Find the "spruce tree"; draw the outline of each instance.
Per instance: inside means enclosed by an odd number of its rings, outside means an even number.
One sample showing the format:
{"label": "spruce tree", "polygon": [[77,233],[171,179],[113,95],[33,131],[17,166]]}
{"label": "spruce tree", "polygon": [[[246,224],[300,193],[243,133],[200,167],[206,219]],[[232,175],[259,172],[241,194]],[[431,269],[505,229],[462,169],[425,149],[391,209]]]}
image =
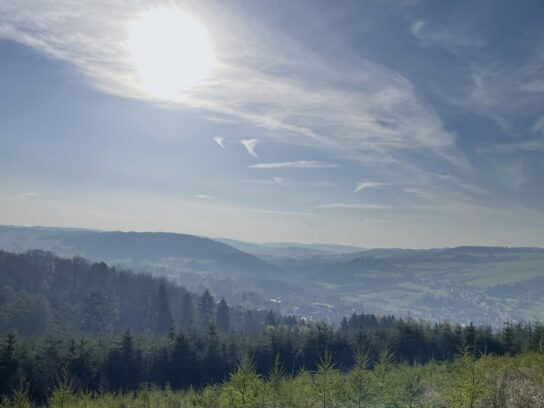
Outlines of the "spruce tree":
{"label": "spruce tree", "polygon": [[15,355],[15,345],[16,339],[15,335],[10,333],[7,336],[1,352],[0,353],[0,395],[4,395],[11,391],[15,385],[16,378],[15,378],[18,365]]}
{"label": "spruce tree", "polygon": [[218,330],[223,333],[228,333],[231,328],[231,321],[229,308],[227,303],[223,297],[217,305],[216,318],[216,322]]}
{"label": "spruce tree", "polygon": [[214,300],[207,288],[201,296],[198,303],[198,309],[200,324],[202,328],[206,328],[213,322],[214,312],[215,307]]}
{"label": "spruce tree", "polygon": [[188,291],[182,294],[181,302],[180,327],[185,329],[193,326],[194,322],[194,309],[192,297]]}
{"label": "spruce tree", "polygon": [[166,287],[164,283],[161,283],[158,288],[155,299],[156,317],[156,331],[159,333],[166,333],[170,331],[173,327],[174,323],[171,310],[170,301]]}

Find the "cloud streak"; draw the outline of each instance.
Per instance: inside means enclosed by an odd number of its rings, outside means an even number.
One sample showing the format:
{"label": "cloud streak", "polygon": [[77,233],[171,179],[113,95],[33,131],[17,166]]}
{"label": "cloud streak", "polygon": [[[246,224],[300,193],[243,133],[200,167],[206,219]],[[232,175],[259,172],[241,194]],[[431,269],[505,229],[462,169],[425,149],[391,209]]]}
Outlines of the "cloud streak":
{"label": "cloud streak", "polygon": [[459,48],[479,48],[485,45],[484,41],[477,38],[472,38],[457,30],[455,31],[450,31],[443,29],[433,29],[424,21],[421,20],[413,22],[410,26],[410,32],[424,47],[428,47],[434,45],[448,50],[454,52]]}
{"label": "cloud streak", "polygon": [[216,143],[222,148],[225,149],[224,140],[224,138],[222,137],[214,137],[213,140]]}
{"label": "cloud streak", "polygon": [[358,182],[353,192],[356,193],[360,192],[366,189],[381,187],[386,185],[385,183],[370,181],[360,181],[362,182]]}
{"label": "cloud streak", "polygon": [[263,169],[281,169],[285,168],[300,169],[311,169],[328,168],[332,168],[339,167],[339,165],[326,162],[322,161],[312,161],[300,160],[302,161],[280,162],[262,163],[254,164],[249,166],[250,168]]}
{"label": "cloud streak", "polygon": [[328,203],[317,205],[316,208],[329,209],[348,209],[371,210],[378,210],[390,208],[387,206],[377,204],[363,203],[354,203],[336,202],[333,203]]}
{"label": "cloud streak", "polygon": [[258,139],[254,138],[250,139],[246,139],[240,140],[240,142],[245,148],[250,155],[256,158],[258,158],[258,156],[255,149],[258,142]]}

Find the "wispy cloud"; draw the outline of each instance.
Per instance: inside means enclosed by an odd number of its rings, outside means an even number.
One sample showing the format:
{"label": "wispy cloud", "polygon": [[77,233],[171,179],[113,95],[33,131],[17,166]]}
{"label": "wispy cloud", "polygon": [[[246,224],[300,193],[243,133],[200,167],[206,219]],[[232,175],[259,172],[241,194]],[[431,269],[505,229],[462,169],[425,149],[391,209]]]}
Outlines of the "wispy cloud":
{"label": "wispy cloud", "polygon": [[534,133],[541,133],[541,136],[529,138],[524,140],[510,143],[494,144],[487,144],[479,146],[476,149],[478,153],[490,154],[503,153],[535,152],[544,151],[544,117],[539,117],[535,122],[531,130]]}
{"label": "wispy cloud", "polygon": [[532,132],[535,133],[542,133],[540,134],[544,135],[544,116],[540,116],[535,122],[532,128]]}
{"label": "wispy cloud", "polygon": [[213,139],[215,143],[217,143],[221,148],[225,149],[224,140],[224,138],[222,137],[214,137]]}
{"label": "wispy cloud", "polygon": [[197,194],[196,197],[200,199],[207,200],[211,200],[213,197],[209,195],[201,194]]}
{"label": "wispy cloud", "polygon": [[271,179],[243,179],[242,182],[249,183],[270,185],[287,186],[315,186],[328,187],[336,185],[336,183],[329,181],[296,181],[289,179],[281,177],[274,177]]}
{"label": "wispy cloud", "polygon": [[333,203],[328,203],[317,205],[316,208],[331,209],[352,209],[373,210],[377,210],[390,208],[387,206],[377,204],[363,203],[335,202]]}
{"label": "wispy cloud", "polygon": [[265,169],[295,168],[296,169],[307,169],[328,168],[332,168],[339,167],[339,165],[326,162],[322,161],[309,161],[301,160],[303,161],[282,162],[262,163],[254,164],[249,166],[250,168]]}
{"label": "wispy cloud", "polygon": [[288,180],[282,177],[273,177],[273,179],[272,179],[274,183],[281,184],[283,184]]}
{"label": "wispy cloud", "polygon": [[544,151],[544,137],[539,138],[533,138],[518,142],[498,144],[489,144],[477,147],[478,153],[488,154],[505,153],[533,152]]}
{"label": "wispy cloud", "polygon": [[240,143],[245,147],[249,154],[256,158],[258,158],[258,156],[255,150],[256,146],[258,142],[258,139],[254,138],[250,139],[246,139],[240,140]]}
{"label": "wispy cloud", "polygon": [[539,93],[544,92],[544,79],[537,79],[520,84],[520,88],[524,90]]}
{"label": "wispy cloud", "polygon": [[456,51],[456,49],[466,47],[471,47],[478,48],[486,44],[483,40],[476,38],[472,38],[468,36],[463,32],[458,30],[453,31],[449,31],[443,28],[431,28],[427,22],[420,20],[413,22],[410,26],[410,32],[422,45],[426,47],[434,45],[452,51]]}
{"label": "wispy cloud", "polygon": [[544,64],[544,45],[534,48],[528,48],[526,52],[513,59],[507,59],[495,57],[486,58],[485,62],[474,63],[470,69],[470,85],[467,89],[464,85],[460,89],[466,89],[466,98],[460,97],[459,104],[473,112],[478,113],[491,119],[506,133],[518,139],[524,137],[519,131],[519,116],[526,118],[533,116],[537,118],[541,113],[542,92],[544,91],[544,72],[541,68]]}
{"label": "wispy cloud", "polygon": [[243,209],[239,209],[239,211],[244,212],[264,214],[271,215],[277,215],[298,216],[314,216],[315,214],[310,213],[306,212],[292,211],[288,211],[268,209],[245,208]]}
{"label": "wispy cloud", "polygon": [[371,181],[360,181],[362,182],[358,182],[353,192],[356,193],[360,192],[366,189],[372,188],[381,187],[386,185],[386,183]]}
{"label": "wispy cloud", "polygon": [[[235,10],[229,9],[219,3],[183,3],[186,11],[195,15],[208,27],[218,62],[212,77],[186,92],[177,100],[163,100],[149,95],[142,87],[127,48],[127,26],[147,8],[139,3],[97,1],[87,4],[83,14],[80,5],[70,0],[47,0],[37,3],[32,0],[5,0],[0,5],[0,37],[27,45],[50,57],[68,62],[77,68],[92,85],[104,92],[127,97],[145,99],[172,107],[200,109],[206,115],[217,114],[247,122],[261,128],[283,143],[308,144],[352,156],[373,152],[375,156],[387,157],[390,150],[420,148],[435,152],[457,164],[462,163],[462,153],[455,147],[455,136],[446,130],[440,118],[416,93],[410,80],[386,67],[361,58],[349,64],[324,60],[318,55],[272,27],[260,24],[258,19],[240,21]],[[154,7],[172,7],[172,2],[166,0],[153,3]]]}
{"label": "wispy cloud", "polygon": [[23,192],[15,194],[15,198],[18,200],[26,200],[34,198],[38,196],[38,193],[36,192]]}

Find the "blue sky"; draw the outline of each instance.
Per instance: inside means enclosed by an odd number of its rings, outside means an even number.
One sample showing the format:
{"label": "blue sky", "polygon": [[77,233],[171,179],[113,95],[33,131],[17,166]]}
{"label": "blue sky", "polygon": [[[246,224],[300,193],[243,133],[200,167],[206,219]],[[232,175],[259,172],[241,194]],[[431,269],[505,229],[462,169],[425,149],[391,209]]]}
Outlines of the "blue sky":
{"label": "blue sky", "polygon": [[[94,2],[3,0],[0,7],[0,224],[68,226],[126,230],[162,230],[257,241],[337,242],[373,247],[432,247],[471,244],[544,246],[544,4],[539,1],[318,1]],[[217,63],[207,77],[172,99],[147,92],[127,51],[127,27],[151,10],[181,11],[205,28]]]}

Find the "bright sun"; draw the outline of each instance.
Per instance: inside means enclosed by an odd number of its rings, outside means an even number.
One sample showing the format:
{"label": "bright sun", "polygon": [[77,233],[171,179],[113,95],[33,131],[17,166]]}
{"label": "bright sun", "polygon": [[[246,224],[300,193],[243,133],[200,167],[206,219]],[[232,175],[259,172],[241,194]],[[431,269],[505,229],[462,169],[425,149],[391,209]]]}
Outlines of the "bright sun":
{"label": "bright sun", "polygon": [[138,73],[142,85],[146,92],[155,97],[168,100],[177,100],[183,98],[183,91],[197,84],[209,76],[215,65],[215,56],[207,33],[204,27],[188,15],[177,9],[159,9],[148,11],[130,25],[129,30],[129,43],[131,59]]}

